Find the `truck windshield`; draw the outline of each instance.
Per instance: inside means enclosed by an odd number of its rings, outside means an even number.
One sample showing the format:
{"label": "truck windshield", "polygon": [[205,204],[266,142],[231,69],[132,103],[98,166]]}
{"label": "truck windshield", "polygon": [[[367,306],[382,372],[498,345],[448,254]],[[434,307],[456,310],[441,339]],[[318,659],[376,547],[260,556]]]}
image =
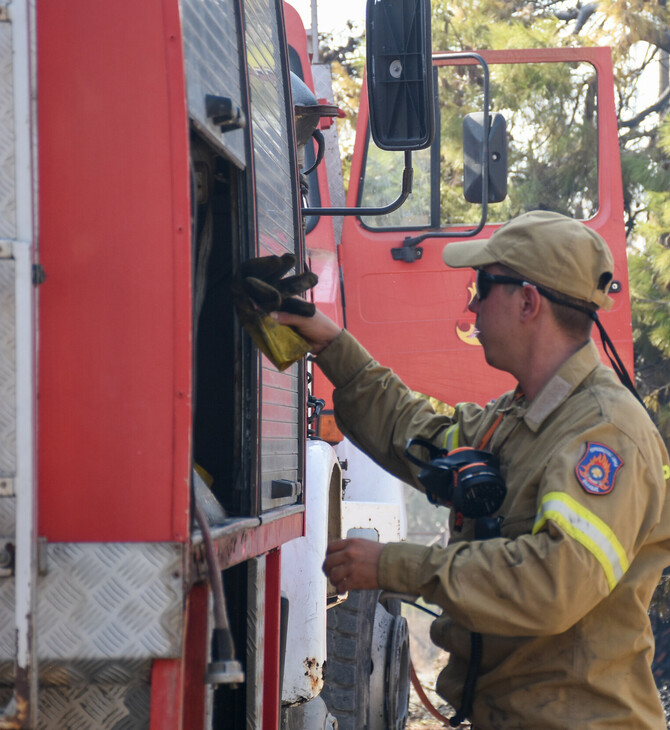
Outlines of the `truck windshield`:
{"label": "truck windshield", "polygon": [[[561,62],[557,63],[507,63],[490,65],[490,89],[491,111],[501,113],[506,120],[508,137],[508,195],[504,202],[489,205],[489,222],[503,222],[525,210],[537,208],[549,208],[584,220],[594,216],[598,209],[596,69],[588,62]],[[466,202],[463,196],[462,122],[466,114],[482,110],[483,69],[475,65],[441,65],[437,67],[438,115],[437,134],[432,148],[413,153],[414,180],[412,195],[402,207],[390,215],[363,217],[362,224],[370,228],[444,228],[451,225],[476,224],[481,217],[481,206]],[[368,138],[359,206],[381,206],[394,198],[394,185],[402,177],[403,153],[379,150]]]}

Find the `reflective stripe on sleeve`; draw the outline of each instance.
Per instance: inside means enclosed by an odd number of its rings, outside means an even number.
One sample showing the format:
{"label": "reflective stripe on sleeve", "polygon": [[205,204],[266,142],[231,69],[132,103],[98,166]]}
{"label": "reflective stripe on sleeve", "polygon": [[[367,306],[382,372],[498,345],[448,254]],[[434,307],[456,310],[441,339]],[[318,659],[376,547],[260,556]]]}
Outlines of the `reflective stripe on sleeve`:
{"label": "reflective stripe on sleeve", "polygon": [[444,447],[447,452],[449,452],[459,447],[459,424],[455,424],[450,427],[446,430],[445,438]]}
{"label": "reflective stripe on sleeve", "polygon": [[533,528],[532,534],[539,532],[549,518],[558,525],[571,537],[577,541],[593,554],[600,564],[605,574],[610,592],[616,586],[628,569],[629,565],[625,550],[610,527],[599,518],[570,496],[561,492],[550,492],[542,499]]}

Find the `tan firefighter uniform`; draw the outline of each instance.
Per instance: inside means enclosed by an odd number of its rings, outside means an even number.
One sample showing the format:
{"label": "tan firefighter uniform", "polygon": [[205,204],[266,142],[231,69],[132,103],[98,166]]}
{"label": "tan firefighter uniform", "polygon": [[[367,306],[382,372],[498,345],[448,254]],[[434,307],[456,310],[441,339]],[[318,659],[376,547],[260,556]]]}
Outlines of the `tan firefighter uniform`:
{"label": "tan firefighter uniform", "polygon": [[592,341],[567,360],[531,403],[508,393],[484,408],[471,404],[458,406],[454,419],[434,413],[427,401],[415,397],[390,370],[382,367],[346,332],[342,332],[315,360],[336,387],[333,400],[340,429],[384,468],[420,489],[415,469],[404,456],[408,438],[420,437],[446,448],[478,444],[500,414],[504,414],[487,447],[499,457],[508,492],[499,514],[503,516],[502,537],[475,542],[469,519],[446,548],[397,543],[383,548],[378,577],[381,588],[422,596],[445,611],[430,630],[433,641],[451,654],[437,682],[438,691],[454,706],[459,708],[470,651],[470,631],[483,633],[483,654],[471,718],[477,730],[523,728],[542,730],[637,728],[663,729],[667,725],[650,670],[654,643],[646,610],[664,567],[670,563],[670,507],[665,493],[670,470],[664,444],[644,409],[602,363]]}

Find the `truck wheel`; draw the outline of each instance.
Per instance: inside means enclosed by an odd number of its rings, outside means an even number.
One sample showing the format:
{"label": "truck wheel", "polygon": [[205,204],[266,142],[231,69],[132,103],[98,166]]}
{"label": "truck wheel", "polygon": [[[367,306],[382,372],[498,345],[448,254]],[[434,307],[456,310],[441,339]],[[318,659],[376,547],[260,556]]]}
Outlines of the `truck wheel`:
{"label": "truck wheel", "polygon": [[346,602],[328,610],[327,659],[324,687],[321,694],[331,713],[338,719],[338,730],[403,730],[408,719],[409,709],[409,635],[406,620],[400,614],[400,602],[393,600],[384,605],[378,601],[379,591],[351,591]]}
{"label": "truck wheel", "polygon": [[369,730],[403,730],[407,723],[409,712],[410,667],[409,636],[407,621],[401,614],[399,601],[393,600],[386,604],[378,603],[376,607],[372,647],[373,668],[370,679],[370,709],[368,726]]}
{"label": "truck wheel", "polygon": [[327,611],[327,660],[324,687],[321,694],[331,713],[338,719],[338,730],[363,730],[368,727],[368,720],[370,697],[371,647],[378,592],[369,590],[349,591],[347,601]]}

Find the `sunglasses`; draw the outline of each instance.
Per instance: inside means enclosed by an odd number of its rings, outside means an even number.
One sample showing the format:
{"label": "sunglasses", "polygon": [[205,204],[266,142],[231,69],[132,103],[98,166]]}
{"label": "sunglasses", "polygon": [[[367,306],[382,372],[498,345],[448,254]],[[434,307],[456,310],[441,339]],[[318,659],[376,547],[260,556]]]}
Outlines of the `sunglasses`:
{"label": "sunglasses", "polygon": [[491,274],[481,269],[477,269],[476,282],[477,296],[480,302],[484,300],[489,294],[494,284],[512,284],[522,286],[530,284],[525,280],[507,276]]}

